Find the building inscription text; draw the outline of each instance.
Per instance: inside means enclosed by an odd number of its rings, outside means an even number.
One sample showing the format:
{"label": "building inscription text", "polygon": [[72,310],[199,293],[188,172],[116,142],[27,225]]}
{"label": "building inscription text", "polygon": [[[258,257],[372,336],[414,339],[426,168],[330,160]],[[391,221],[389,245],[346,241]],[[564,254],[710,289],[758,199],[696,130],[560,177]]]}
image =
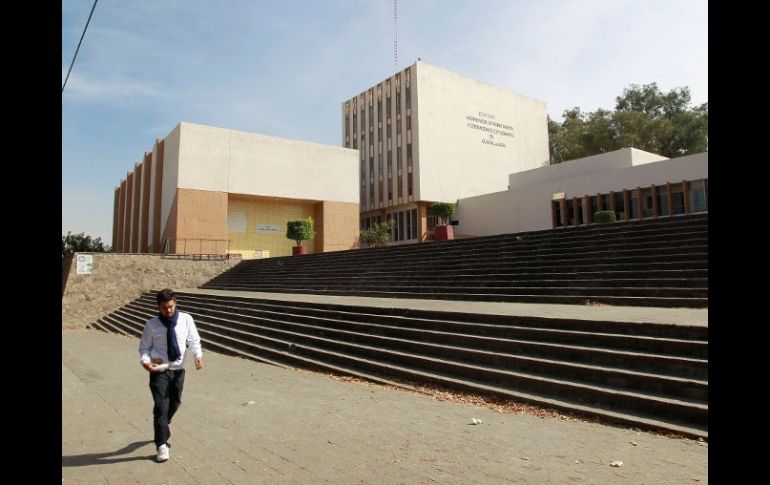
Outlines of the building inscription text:
{"label": "building inscription text", "polygon": [[507,147],[505,143],[495,140],[495,135],[514,138],[513,126],[496,121],[495,115],[485,112],[479,111],[478,116],[474,115],[466,115],[466,127],[488,133],[488,137],[480,139],[483,144],[501,147]]}

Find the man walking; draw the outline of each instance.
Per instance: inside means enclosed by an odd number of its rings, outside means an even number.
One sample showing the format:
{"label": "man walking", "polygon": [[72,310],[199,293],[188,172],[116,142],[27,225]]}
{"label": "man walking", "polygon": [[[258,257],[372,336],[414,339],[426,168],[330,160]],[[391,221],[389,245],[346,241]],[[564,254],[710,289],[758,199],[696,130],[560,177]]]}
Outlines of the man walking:
{"label": "man walking", "polygon": [[170,422],[180,405],[185,376],[184,363],[184,353],[185,345],[190,348],[194,358],[195,365],[198,370],[203,368],[201,340],[191,315],[178,311],[176,307],[176,296],[172,289],[163,289],[157,293],[157,299],[159,314],[146,323],[141,336],[139,348],[141,365],[150,373],[149,386],[153,397],[154,439],[158,454],[157,458],[159,462],[167,461],[169,457]]}

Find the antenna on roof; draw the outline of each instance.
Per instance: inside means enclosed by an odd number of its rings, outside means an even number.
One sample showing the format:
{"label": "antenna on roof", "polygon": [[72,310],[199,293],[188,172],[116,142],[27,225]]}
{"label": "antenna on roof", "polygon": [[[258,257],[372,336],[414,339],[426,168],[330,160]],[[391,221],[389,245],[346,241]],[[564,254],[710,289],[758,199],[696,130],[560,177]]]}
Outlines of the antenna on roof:
{"label": "antenna on roof", "polygon": [[394,14],[394,65],[395,69],[394,72],[398,72],[398,38],[397,15],[397,0],[394,0],[393,8]]}

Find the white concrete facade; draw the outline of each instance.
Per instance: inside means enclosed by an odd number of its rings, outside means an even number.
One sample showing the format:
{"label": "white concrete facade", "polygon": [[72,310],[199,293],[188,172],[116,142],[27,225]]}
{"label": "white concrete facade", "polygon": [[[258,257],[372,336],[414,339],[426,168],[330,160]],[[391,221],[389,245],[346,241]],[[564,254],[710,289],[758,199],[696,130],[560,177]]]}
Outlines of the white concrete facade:
{"label": "white concrete facade", "polygon": [[480,236],[550,229],[552,225],[552,202],[554,195],[563,193],[566,199],[653,185],[660,186],[685,180],[708,179],[708,152],[670,159],[632,148],[626,148],[613,152],[569,161],[515,174],[509,175],[510,189],[485,195],[459,199],[456,217],[459,223],[454,232],[466,236]]}
{"label": "white concrete facade", "polygon": [[358,153],[354,150],[184,122],[182,122],[165,138],[161,219],[162,225],[166,224],[177,188],[190,189],[236,194],[308,200],[358,203]]}
{"label": "white concrete facade", "polygon": [[455,202],[458,198],[473,196],[505,189],[507,174],[543,166],[549,159],[547,116],[544,102],[522,96],[421,62],[417,62],[342,104],[342,146],[360,149],[360,201],[362,213],[384,209],[389,211],[405,204],[413,208],[417,202]]}
{"label": "white concrete facade", "polygon": [[[185,122],[180,122],[163,140],[157,140],[152,152],[146,152],[142,163],[138,163],[116,190],[114,233],[117,251],[134,252],[187,251],[187,243],[196,244],[200,254],[219,254],[232,245],[251,250],[244,241],[257,242],[252,233],[268,233],[277,241],[273,253],[280,255],[291,250],[290,242],[283,237],[286,219],[312,217],[317,221],[317,234],[312,243],[320,251],[351,249],[358,241],[358,154],[356,150],[261,135]],[[240,231],[228,231],[232,203],[243,205],[245,199],[248,206],[249,233],[235,243]]]}
{"label": "white concrete facade", "polygon": [[418,196],[420,200],[454,202],[458,199],[506,189],[505,175],[543,166],[549,164],[549,151],[546,106],[544,102],[507,91],[418,61],[414,66],[416,73],[417,136]]}

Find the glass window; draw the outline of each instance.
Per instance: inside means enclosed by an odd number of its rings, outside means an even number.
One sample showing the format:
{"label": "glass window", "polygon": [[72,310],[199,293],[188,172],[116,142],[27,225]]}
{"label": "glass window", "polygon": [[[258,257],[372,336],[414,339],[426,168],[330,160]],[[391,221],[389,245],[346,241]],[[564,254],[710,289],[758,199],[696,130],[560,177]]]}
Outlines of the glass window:
{"label": "glass window", "polygon": [[552,204],[554,205],[555,219],[555,227],[560,227],[562,226],[561,213],[561,207],[559,201],[553,201]]}
{"label": "glass window", "polygon": [[637,219],[639,216],[639,205],[636,190],[629,190],[628,192],[629,196],[629,200],[628,217],[630,219]]}
{"label": "glass window", "polygon": [[577,220],[576,225],[584,224],[583,209],[583,199],[581,198],[577,200]]}
{"label": "glass window", "polygon": [[411,213],[411,231],[412,235],[411,239],[417,239],[418,237],[418,231],[417,210],[412,208]]}
{"label": "glass window", "polygon": [[411,211],[406,211],[405,214],[405,231],[406,235],[405,239],[410,240],[413,238],[412,234],[411,215]]}
{"label": "glass window", "polygon": [[399,240],[404,240],[406,235],[405,232],[405,222],[404,211],[400,211],[398,214]]}
{"label": "glass window", "polygon": [[667,186],[660,186],[655,188],[657,193],[659,216],[668,216],[668,197]]}
{"label": "glass window", "polygon": [[393,241],[399,241],[398,218],[398,213],[394,213],[392,214],[393,220],[393,236],[392,234]]}
{"label": "glass window", "polygon": [[684,196],[681,183],[671,184],[672,200],[672,213],[676,215],[677,214],[684,214]]}
{"label": "glass window", "polygon": [[653,204],[653,200],[651,188],[644,188],[640,190],[641,198],[641,207],[642,213],[645,218],[654,217]]}
{"label": "glass window", "polygon": [[688,200],[691,213],[692,212],[703,212],[706,210],[705,199],[705,188],[703,180],[689,182]]}
{"label": "glass window", "polygon": [[624,202],[623,193],[622,191],[614,193],[614,198],[616,217],[617,220],[626,220],[625,206]]}

